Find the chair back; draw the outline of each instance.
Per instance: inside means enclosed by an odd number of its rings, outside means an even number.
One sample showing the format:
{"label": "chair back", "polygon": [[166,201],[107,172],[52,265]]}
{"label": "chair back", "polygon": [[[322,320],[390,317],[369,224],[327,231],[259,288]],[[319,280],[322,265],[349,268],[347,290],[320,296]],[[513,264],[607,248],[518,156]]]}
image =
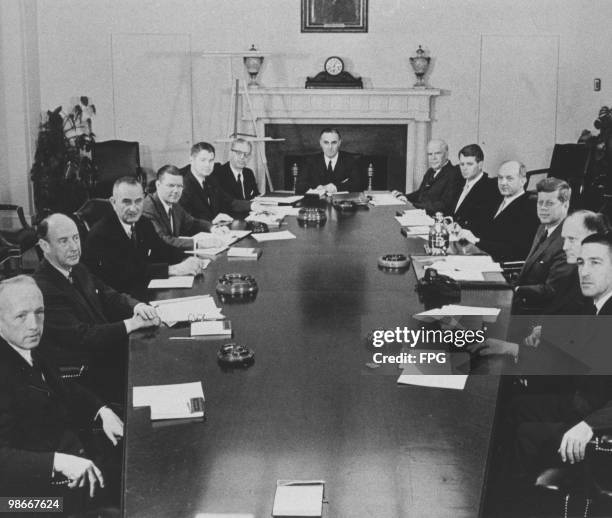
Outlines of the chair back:
{"label": "chair back", "polygon": [[86,201],[81,208],[76,211],[73,215],[82,239],[86,237],[90,229],[95,223],[114,211],[108,199],[93,198]]}
{"label": "chair back", "polygon": [[96,142],[93,148],[92,160],[97,172],[97,176],[95,192],[95,196],[99,198],[106,198],[111,196],[112,192],[112,187],[116,179],[126,176],[132,176],[142,182],[142,171],[140,166],[139,147],[139,143],[119,140],[108,140],[110,141]]}

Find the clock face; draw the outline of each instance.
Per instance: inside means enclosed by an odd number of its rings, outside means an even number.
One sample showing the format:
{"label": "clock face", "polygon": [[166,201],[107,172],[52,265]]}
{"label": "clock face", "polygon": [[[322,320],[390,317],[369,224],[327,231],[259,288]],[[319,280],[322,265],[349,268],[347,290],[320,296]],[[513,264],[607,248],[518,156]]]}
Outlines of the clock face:
{"label": "clock face", "polygon": [[340,74],[344,69],[344,64],[341,58],[334,56],[327,58],[324,67],[326,72],[332,76],[336,76]]}

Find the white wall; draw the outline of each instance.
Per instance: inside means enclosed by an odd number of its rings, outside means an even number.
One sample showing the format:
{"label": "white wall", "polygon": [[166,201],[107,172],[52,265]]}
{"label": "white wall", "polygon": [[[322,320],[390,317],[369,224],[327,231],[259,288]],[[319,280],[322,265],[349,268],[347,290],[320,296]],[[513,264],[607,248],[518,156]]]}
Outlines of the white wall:
{"label": "white wall", "polygon": [[[296,0],[65,0],[37,0],[41,108],[46,109],[69,104],[77,95],[89,95],[99,110],[94,129],[100,140],[114,137],[113,75],[111,53],[111,35],[120,33],[187,34],[191,37],[194,114],[194,140],[213,139],[227,134],[228,110],[227,100],[232,76],[227,58],[204,58],[198,52],[218,50],[244,51],[254,42],[260,50],[273,53],[267,59],[260,77],[265,86],[303,86],[305,77],[321,70],[324,59],[333,54],[342,56],[354,74],[363,76],[367,85],[377,87],[405,87],[415,83],[408,59],[420,43],[434,58],[428,79],[431,86],[444,89],[447,94],[436,101],[433,135],[447,139],[453,155],[464,144],[476,141],[478,128],[478,95],[481,34],[554,34],[560,36],[558,110],[555,136],[558,142],[575,141],[583,128],[590,128],[600,105],[612,103],[612,69],[607,65],[612,42],[609,21],[612,17],[612,3],[607,0],[369,0],[369,32],[364,34],[300,34],[300,2]],[[549,147],[543,143],[542,163],[527,164],[528,168],[544,167],[549,159]],[[597,93],[592,90],[593,77],[602,78],[602,91]],[[242,63],[238,58],[233,65],[235,73],[242,73]],[[157,98],[148,100],[151,110],[155,110]],[[159,71],[159,80],[164,81],[164,69]],[[155,56],[151,56],[151,67],[156,68]],[[499,113],[499,123],[503,124],[504,113]]]}

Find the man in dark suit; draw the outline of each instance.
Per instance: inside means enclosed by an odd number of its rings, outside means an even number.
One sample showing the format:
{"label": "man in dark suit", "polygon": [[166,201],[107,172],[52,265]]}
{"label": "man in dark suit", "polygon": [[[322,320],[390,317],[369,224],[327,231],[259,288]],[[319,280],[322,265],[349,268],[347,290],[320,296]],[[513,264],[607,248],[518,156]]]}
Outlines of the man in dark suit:
{"label": "man in dark suit", "polygon": [[110,199],[113,206],[114,212],[96,223],[89,232],[83,256],[83,261],[91,272],[118,291],[136,296],[142,295],[149,281],[153,278],[164,278],[181,275],[196,275],[202,272],[200,260],[192,256],[183,260],[184,252],[163,242],[148,219],[142,217],[144,194],[141,186],[133,177],[123,177],[116,181],[113,188],[113,195]]}
{"label": "man in dark suit", "polygon": [[[578,268],[582,293],[592,299],[594,317],[584,320],[582,325],[575,319],[567,322],[559,336],[574,348],[567,351],[595,373],[603,373],[607,375],[595,375],[575,376],[571,378],[574,389],[569,395],[549,394],[519,398],[514,404],[514,414],[518,424],[517,428],[516,451],[519,468],[524,474],[531,475],[552,462],[577,463],[584,459],[586,446],[596,431],[612,427],[612,382],[609,343],[610,317],[612,313],[612,235],[606,234],[591,234],[583,240],[578,261]],[[566,335],[574,335],[574,341]]]}
{"label": "man in dark suit", "polygon": [[296,194],[304,194],[310,189],[331,194],[341,191],[357,192],[364,189],[364,183],[362,179],[359,161],[356,156],[339,150],[342,143],[339,131],[335,128],[324,128],[321,133],[319,142],[322,152],[308,157],[303,167],[299,170],[296,182]]}
{"label": "man in dark suit", "polygon": [[226,203],[230,204],[225,208],[232,213],[242,213],[251,211],[251,200],[259,195],[256,179],[252,170],[246,167],[247,162],[252,152],[252,147],[251,143],[241,138],[232,140],[230,154],[230,160],[226,163],[222,165],[216,164],[211,175],[212,179],[216,180],[218,186],[225,194]]}
{"label": "man in dark suit", "polygon": [[463,147],[459,152],[459,165],[463,179],[458,190],[456,199],[453,201],[451,214],[454,221],[463,228],[467,228],[476,235],[480,234],[483,228],[492,218],[501,200],[501,195],[497,186],[497,181],[488,177],[487,173],[483,172],[484,153],[479,145],[473,144]]}
{"label": "man in dark suit", "polygon": [[190,152],[190,163],[180,170],[184,178],[184,188],[179,203],[193,218],[215,222],[230,221],[234,219],[223,211],[230,211],[231,201],[218,184],[217,180],[211,176],[215,165],[215,148],[207,142],[200,142],[193,145]]}
{"label": "man in dark suit", "polygon": [[537,184],[537,214],[541,224],[537,230],[532,246],[514,286],[513,314],[539,314],[545,306],[551,303],[559,295],[559,290],[574,268],[566,260],[562,242],[562,226],[568,212],[571,189],[565,181],[550,177],[542,180]]}
{"label": "man in dark suit", "polygon": [[123,422],[92,393],[77,384],[61,379],[52,359],[38,347],[43,331],[44,307],[42,294],[32,279],[24,275],[0,282],[0,493],[4,496],[49,495],[52,489],[52,481],[67,480],[67,496],[80,486],[89,487],[89,493],[92,498],[97,488],[106,486],[104,467],[91,460],[93,452],[86,452],[78,434],[79,427],[91,427],[95,419],[100,418],[104,432],[114,446],[123,434]]}
{"label": "man in dark suit", "polygon": [[41,222],[37,228],[39,243],[45,257],[33,276],[44,296],[46,320],[44,342],[61,346],[61,350],[57,351],[59,363],[87,365],[86,380],[88,386],[112,401],[123,401],[125,390],[125,361],[129,333],[139,329],[159,325],[159,319],[154,308],[127,295],[119,293],[94,276],[79,262],[81,254],[79,233],[75,223],[68,217],[62,214],[53,214]]}
{"label": "man in dark suit", "polygon": [[479,236],[467,229],[461,229],[458,235],[459,239],[475,244],[481,249],[491,255],[493,259],[500,262],[524,260],[528,254],[539,223],[536,212],[536,205],[524,190],[526,179],[526,167],[518,161],[509,161],[501,164],[498,175],[498,188],[503,198],[492,220],[484,226]]}
{"label": "man in dark suit", "polygon": [[[194,245],[191,236],[205,232],[222,233],[227,232],[226,227],[214,227],[209,220],[193,218],[178,202],[183,191],[183,176],[180,170],[172,165],[165,165],[157,171],[156,192],[144,200],[143,216],[150,220],[158,234],[165,243],[171,246],[182,249],[192,249]],[[202,248],[213,247],[221,247],[224,243],[212,234],[206,235],[199,234],[198,238],[199,244]]]}
{"label": "man in dark suit", "polygon": [[436,212],[441,212],[445,215],[450,215],[455,207],[461,182],[461,175],[458,169],[448,159],[448,146],[446,142],[435,138],[427,144],[427,153],[429,166],[418,189],[411,193],[403,195],[397,191],[392,192],[401,200],[411,202],[414,207],[424,209],[428,214],[433,216]]}

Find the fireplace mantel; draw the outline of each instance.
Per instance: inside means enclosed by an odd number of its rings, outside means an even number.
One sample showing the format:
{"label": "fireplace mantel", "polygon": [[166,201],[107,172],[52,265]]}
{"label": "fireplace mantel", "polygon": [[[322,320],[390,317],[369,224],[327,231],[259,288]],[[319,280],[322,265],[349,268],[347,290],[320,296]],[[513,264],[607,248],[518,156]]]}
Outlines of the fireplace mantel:
{"label": "fireplace mantel", "polygon": [[248,100],[242,95],[242,119],[244,124],[254,120],[258,135],[264,135],[264,125],[268,123],[285,124],[327,124],[337,126],[345,124],[394,124],[407,125],[406,173],[406,189],[409,191],[419,185],[427,166],[426,145],[430,134],[431,114],[431,98],[441,95],[439,89],[327,89],[279,88],[254,88],[248,90]]}

